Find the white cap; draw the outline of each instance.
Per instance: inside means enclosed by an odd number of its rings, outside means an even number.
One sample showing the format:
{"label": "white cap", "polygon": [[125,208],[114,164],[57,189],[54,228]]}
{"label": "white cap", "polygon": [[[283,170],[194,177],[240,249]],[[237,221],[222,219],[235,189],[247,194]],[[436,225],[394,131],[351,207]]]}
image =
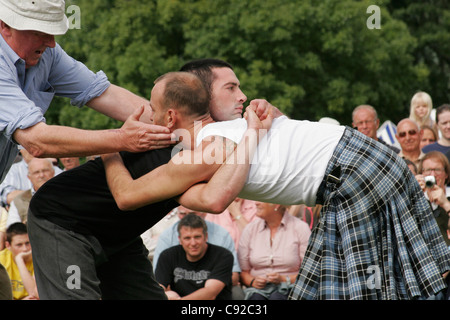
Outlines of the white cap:
{"label": "white cap", "polygon": [[325,117],[321,118],[318,122],[322,123],[326,123],[331,124],[340,125],[339,121],[336,120],[336,119],[328,117]]}
{"label": "white cap", "polygon": [[65,0],[0,0],[0,19],[5,23],[11,27],[18,30],[29,30],[38,31],[52,35],[61,35],[66,33],[68,29],[68,20],[65,14]]}

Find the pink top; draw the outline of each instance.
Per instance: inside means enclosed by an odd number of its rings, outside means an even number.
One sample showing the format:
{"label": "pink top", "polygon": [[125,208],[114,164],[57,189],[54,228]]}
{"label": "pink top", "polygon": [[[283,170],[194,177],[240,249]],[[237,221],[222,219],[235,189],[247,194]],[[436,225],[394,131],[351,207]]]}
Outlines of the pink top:
{"label": "pink top", "polygon": [[[206,214],[205,220],[215,223],[225,228],[230,234],[235,244],[236,252],[238,249],[239,241],[241,233],[238,226],[236,221],[234,221],[231,215],[227,209],[223,213],[219,214]],[[244,199],[241,205],[241,213],[244,218],[249,222],[253,221],[256,216],[256,210],[255,201],[249,200]]]}
{"label": "pink top", "polygon": [[286,275],[298,273],[306,250],[311,232],[307,223],[293,216],[286,212],[284,215],[271,245],[270,240],[271,235],[270,230],[263,219],[257,217],[253,222],[247,225],[243,232],[239,243],[238,254],[239,261],[242,271],[249,271],[252,276],[264,276],[268,273],[276,272],[282,275]]}

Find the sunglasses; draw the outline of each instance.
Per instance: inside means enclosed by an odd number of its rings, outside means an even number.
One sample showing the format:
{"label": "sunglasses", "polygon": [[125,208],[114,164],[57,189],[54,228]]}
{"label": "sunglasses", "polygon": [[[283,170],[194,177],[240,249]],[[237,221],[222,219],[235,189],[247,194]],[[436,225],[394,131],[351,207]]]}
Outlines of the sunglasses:
{"label": "sunglasses", "polygon": [[398,132],[398,135],[400,138],[404,138],[408,133],[411,136],[413,136],[417,134],[418,133],[417,131],[412,129],[412,130],[402,132]]}

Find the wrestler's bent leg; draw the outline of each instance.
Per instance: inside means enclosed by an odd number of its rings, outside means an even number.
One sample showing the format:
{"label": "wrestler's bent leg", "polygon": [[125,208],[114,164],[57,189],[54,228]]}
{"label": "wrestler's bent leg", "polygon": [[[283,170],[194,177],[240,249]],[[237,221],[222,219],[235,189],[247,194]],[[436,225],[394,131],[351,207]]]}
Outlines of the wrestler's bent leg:
{"label": "wrestler's bent leg", "polygon": [[154,276],[152,265],[148,257],[148,252],[139,236],[134,241],[128,244],[113,254],[108,254],[108,261],[104,263],[97,268],[98,276],[101,282],[100,286],[103,299],[124,300],[130,299],[135,300],[168,300],[162,287],[157,282]]}

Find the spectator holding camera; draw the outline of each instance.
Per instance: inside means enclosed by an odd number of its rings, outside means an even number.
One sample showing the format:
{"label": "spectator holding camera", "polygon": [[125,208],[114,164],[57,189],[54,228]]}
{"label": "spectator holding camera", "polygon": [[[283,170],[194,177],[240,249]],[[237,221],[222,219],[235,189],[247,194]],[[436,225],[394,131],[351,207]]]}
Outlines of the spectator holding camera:
{"label": "spectator holding camera", "polygon": [[450,177],[450,164],[446,156],[440,152],[436,151],[431,151],[424,156],[419,166],[419,173],[416,177],[420,185],[424,191],[431,204],[435,218],[442,234],[447,244],[450,245],[450,240],[447,236],[447,227],[449,219],[450,205],[449,195],[447,194],[446,187]]}

